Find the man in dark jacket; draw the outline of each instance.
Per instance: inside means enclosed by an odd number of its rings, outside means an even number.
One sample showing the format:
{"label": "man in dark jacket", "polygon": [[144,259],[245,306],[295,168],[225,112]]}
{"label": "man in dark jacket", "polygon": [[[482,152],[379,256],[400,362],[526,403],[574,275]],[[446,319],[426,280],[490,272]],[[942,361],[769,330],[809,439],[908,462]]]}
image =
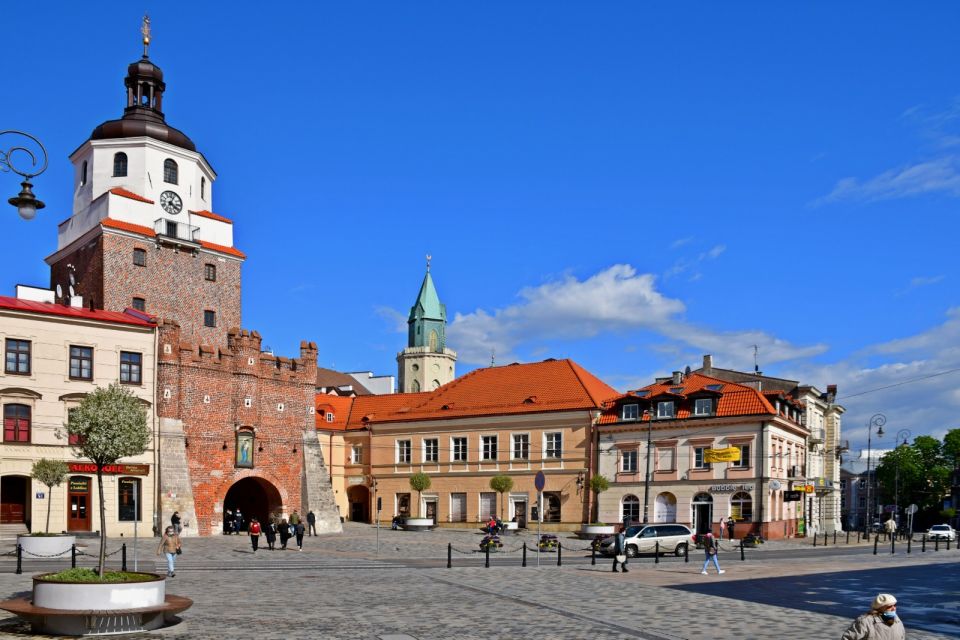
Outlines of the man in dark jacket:
{"label": "man in dark jacket", "polygon": [[311,536],[317,536],[316,527],[316,517],[313,511],[309,510],[307,515],[308,533]]}
{"label": "man in dark jacket", "polygon": [[[614,557],[612,569],[613,572],[617,572],[617,567],[619,563],[621,566],[621,572],[628,572],[627,565],[628,559],[625,546],[625,533],[627,526],[627,521],[625,518],[623,528],[615,535],[614,542]],[[620,556],[624,557],[622,563],[618,561]]]}

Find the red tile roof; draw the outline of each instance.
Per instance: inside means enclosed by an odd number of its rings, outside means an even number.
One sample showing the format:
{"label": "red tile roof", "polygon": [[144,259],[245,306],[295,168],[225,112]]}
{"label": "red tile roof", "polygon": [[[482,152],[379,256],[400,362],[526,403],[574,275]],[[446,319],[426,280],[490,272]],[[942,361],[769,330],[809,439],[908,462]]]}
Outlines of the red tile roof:
{"label": "red tile roof", "polygon": [[66,306],[61,304],[31,301],[10,297],[0,296],[0,309],[4,309],[50,315],[123,324],[147,327],[154,327],[154,323],[137,316],[125,313],[100,310],[91,310],[86,308]]}
{"label": "red tile roof", "polygon": [[[331,431],[343,431],[347,429],[347,424],[353,399],[352,397],[321,394],[315,394],[315,425],[317,429]],[[333,421],[327,420],[327,413],[333,413]]]}
{"label": "red tile roof", "polygon": [[108,191],[113,194],[149,204],[154,204],[154,201],[146,198],[130,191],[119,187],[114,188]]}
{"label": "red tile roof", "polygon": [[246,257],[244,253],[235,248],[204,241],[200,241],[201,246],[207,249],[231,255],[242,258]]}
{"label": "red tile roof", "polygon": [[[100,221],[102,226],[144,235],[148,237],[156,237],[154,230],[144,226],[131,223],[110,218],[105,218]],[[200,241],[200,245],[209,250],[227,254],[242,258],[246,257],[244,253],[235,248],[204,241]]]}
{"label": "red tile roof", "polygon": [[200,210],[196,211],[190,211],[191,214],[223,222],[230,224],[233,224],[231,220],[227,218],[214,213],[207,210]]}
{"label": "red tile roof", "polygon": [[[663,395],[672,395],[680,398],[676,412],[676,419],[691,418],[693,406],[691,396],[707,397],[714,396],[718,397],[715,416],[723,417],[757,415],[777,415],[774,407],[764,395],[751,387],[710,377],[699,373],[688,374],[679,384],[674,384],[672,380],[656,383],[621,395],[607,402],[598,424],[611,424],[620,422],[622,404],[649,404],[651,399]],[[640,421],[649,421],[649,415],[642,416],[642,407]],[[717,385],[719,389],[708,389],[707,386]],[[670,390],[677,389],[676,393]]]}

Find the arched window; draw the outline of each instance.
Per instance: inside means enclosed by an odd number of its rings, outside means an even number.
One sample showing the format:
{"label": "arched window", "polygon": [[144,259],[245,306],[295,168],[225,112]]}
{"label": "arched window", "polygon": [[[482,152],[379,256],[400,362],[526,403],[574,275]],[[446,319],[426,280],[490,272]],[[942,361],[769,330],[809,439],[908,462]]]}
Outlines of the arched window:
{"label": "arched window", "polygon": [[640,522],[640,501],[638,497],[629,493],[628,495],[624,496],[621,502],[621,522]]}
{"label": "arched window", "polygon": [[166,159],[164,162],[164,182],[172,184],[178,184],[178,165],[173,159]]}
{"label": "arched window", "polygon": [[654,510],[654,521],[659,523],[666,522],[676,522],[677,501],[675,495],[669,492],[665,492],[658,495],[656,498]]}
{"label": "arched window", "polygon": [[128,159],[126,154],[122,152],[119,152],[114,155],[113,172],[113,177],[123,177],[128,175]]}
{"label": "arched window", "polygon": [[415,393],[420,392],[421,388],[420,387],[420,383],[416,380],[414,380],[411,386],[411,391]]}
{"label": "arched window", "polygon": [[141,521],[142,503],[143,498],[141,490],[141,480],[138,478],[120,477],[118,483],[118,521]]}
{"label": "arched window", "polygon": [[738,522],[752,522],[752,499],[749,493],[745,492],[737,492],[731,498],[731,516]]}
{"label": "arched window", "polygon": [[201,199],[205,200],[205,192],[206,182],[205,177],[201,177],[200,189],[201,193]]}
{"label": "arched window", "polygon": [[437,389],[441,386],[439,380],[434,379],[431,384],[432,388],[432,390],[436,390]]}
{"label": "arched window", "polygon": [[4,442],[30,442],[31,416],[31,406],[20,404],[8,404],[4,406],[3,414],[4,418]]}
{"label": "arched window", "polygon": [[85,160],[82,164],[80,180],[80,185],[82,186],[86,185],[87,182],[88,164]]}
{"label": "arched window", "polygon": [[430,350],[436,352],[438,349],[438,335],[435,330],[431,330],[429,337],[429,346]]}

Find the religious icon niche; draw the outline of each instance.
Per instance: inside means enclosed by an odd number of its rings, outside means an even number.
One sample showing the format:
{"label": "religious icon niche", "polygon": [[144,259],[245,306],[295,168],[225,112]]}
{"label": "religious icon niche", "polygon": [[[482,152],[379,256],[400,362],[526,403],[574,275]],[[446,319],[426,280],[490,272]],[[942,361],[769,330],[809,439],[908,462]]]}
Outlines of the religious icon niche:
{"label": "religious icon niche", "polygon": [[236,467],[249,468],[253,468],[254,432],[247,430],[237,431],[236,438]]}

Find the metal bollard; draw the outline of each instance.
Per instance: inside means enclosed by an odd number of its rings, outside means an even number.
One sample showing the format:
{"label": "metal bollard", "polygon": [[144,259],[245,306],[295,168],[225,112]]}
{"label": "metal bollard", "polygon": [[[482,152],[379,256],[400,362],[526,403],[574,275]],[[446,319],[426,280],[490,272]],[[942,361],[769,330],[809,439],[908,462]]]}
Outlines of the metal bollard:
{"label": "metal bollard", "polygon": [[743,540],[741,537],[740,544],[740,556],[741,561],[745,561],[745,556],[744,551]]}
{"label": "metal bollard", "polygon": [[526,567],[527,565],[527,544],[524,540],[522,554],[522,567]]}
{"label": "metal bollard", "polygon": [[813,547],[816,547],[817,545],[817,536],[815,533],[813,536]]}
{"label": "metal bollard", "polygon": [[126,545],[127,544],[123,543],[121,551],[122,560],[122,564],[121,571],[127,572],[127,550]]}
{"label": "metal bollard", "polygon": [[684,562],[687,563],[689,562],[689,543],[688,543],[684,545]]}
{"label": "metal bollard", "polygon": [[490,548],[489,544],[488,544],[484,546],[485,560],[485,568],[489,568],[490,564]]}
{"label": "metal bollard", "polygon": [[877,555],[878,549],[879,535],[875,535],[874,538],[874,544],[873,555]]}
{"label": "metal bollard", "polygon": [[911,553],[911,549],[912,537],[908,536],[907,539],[907,553],[909,554]]}
{"label": "metal bollard", "polygon": [[76,568],[76,556],[77,558],[76,544],[71,545],[71,568]]}
{"label": "metal bollard", "polygon": [[659,543],[659,541],[655,541],[655,564],[659,564],[660,560]]}
{"label": "metal bollard", "polygon": [[837,534],[836,530],[834,530],[833,535],[833,544],[836,545],[837,543]]}
{"label": "metal bollard", "polygon": [[22,546],[19,544],[17,544],[16,549],[17,564],[15,574],[22,574]]}
{"label": "metal bollard", "polygon": [[447,558],[447,569],[452,568],[452,543],[448,543]]}
{"label": "metal bollard", "polygon": [[951,539],[949,538],[947,538],[946,546],[946,550],[949,551],[950,549],[951,543]]}
{"label": "metal bollard", "polygon": [[895,554],[895,539],[892,535],[891,538],[890,542],[891,548],[891,554]]}
{"label": "metal bollard", "polygon": [[596,546],[593,544],[591,544],[591,565],[595,566],[596,564]]}
{"label": "metal bollard", "polygon": [[858,545],[861,540],[861,536],[859,530],[857,533],[857,541]]}
{"label": "metal bollard", "polygon": [[849,545],[850,541],[850,532],[848,529],[846,532],[846,544]]}
{"label": "metal bollard", "polygon": [[926,535],[925,533],[922,537],[922,552],[925,553],[926,549]]}
{"label": "metal bollard", "polygon": [[562,566],[562,545],[560,541],[558,539],[557,546],[557,566]]}
{"label": "metal bollard", "polygon": [[936,538],[935,539],[935,551],[939,551],[939,537],[938,537]]}

